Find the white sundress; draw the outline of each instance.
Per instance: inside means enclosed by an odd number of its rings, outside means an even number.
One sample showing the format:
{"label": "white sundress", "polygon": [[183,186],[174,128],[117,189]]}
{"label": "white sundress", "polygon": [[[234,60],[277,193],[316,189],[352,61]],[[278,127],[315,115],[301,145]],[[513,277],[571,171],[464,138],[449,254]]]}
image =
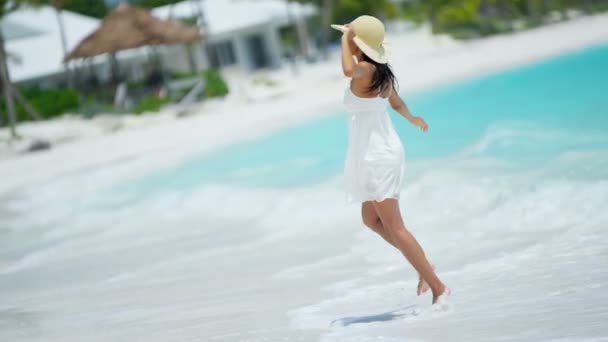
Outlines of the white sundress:
{"label": "white sundress", "polygon": [[398,199],[402,186],[404,170],[404,149],[400,139],[395,130],[387,111],[388,99],[379,96],[374,98],[362,98],[355,95],[349,86],[345,91],[344,102],[348,115],[348,128],[349,132],[348,145],[344,170],[344,179],[348,202],[380,201],[390,198]]}

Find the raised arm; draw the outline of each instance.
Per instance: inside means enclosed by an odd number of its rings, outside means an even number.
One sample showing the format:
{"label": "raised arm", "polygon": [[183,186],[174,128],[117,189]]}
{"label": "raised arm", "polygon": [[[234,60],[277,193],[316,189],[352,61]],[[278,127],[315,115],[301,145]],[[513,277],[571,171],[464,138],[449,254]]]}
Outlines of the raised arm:
{"label": "raised arm", "polygon": [[354,72],[356,64],[353,58],[353,52],[351,48],[352,34],[353,36],[352,30],[348,29],[348,30],[344,32],[341,39],[342,59],[342,64],[343,72],[346,77],[353,77]]}
{"label": "raised arm", "polygon": [[342,59],[342,64],[343,72],[346,77],[353,78],[360,78],[365,76],[369,73],[373,71],[373,65],[366,62],[362,62],[356,63],[354,59],[354,55],[358,48],[356,46],[353,41],[354,33],[351,28],[349,24],[347,24],[343,33],[341,41]]}
{"label": "raised arm", "polygon": [[413,116],[409,110],[409,109],[405,103],[401,98],[396,90],[395,91],[394,87],[389,98],[389,102],[392,108],[409,121],[413,125],[420,128],[424,132],[428,131],[428,126],[426,122],[421,117]]}

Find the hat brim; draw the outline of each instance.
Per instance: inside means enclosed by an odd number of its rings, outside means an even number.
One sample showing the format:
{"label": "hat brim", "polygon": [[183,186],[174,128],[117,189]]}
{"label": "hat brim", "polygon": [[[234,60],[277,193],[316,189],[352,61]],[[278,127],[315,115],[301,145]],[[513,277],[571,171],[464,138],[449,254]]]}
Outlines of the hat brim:
{"label": "hat brim", "polygon": [[383,45],[378,48],[373,48],[365,43],[364,41],[359,38],[356,35],[353,39],[354,42],[359,48],[363,53],[376,62],[382,64],[387,64],[389,60],[388,59],[388,55],[386,50]]}
{"label": "hat brim", "polygon": [[341,32],[343,33],[346,32],[347,29],[346,26],[342,25],[333,24],[329,26],[331,27],[331,28]]}

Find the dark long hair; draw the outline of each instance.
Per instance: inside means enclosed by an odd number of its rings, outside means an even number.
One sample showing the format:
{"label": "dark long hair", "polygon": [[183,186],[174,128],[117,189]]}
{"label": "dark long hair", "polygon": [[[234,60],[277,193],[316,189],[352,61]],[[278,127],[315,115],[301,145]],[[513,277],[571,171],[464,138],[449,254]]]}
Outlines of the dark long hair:
{"label": "dark long hair", "polygon": [[393,87],[397,88],[397,81],[396,77],[392,71],[389,64],[382,64],[375,61],[362,52],[363,57],[362,60],[372,64],[375,66],[375,71],[372,80],[371,84],[368,89],[368,92],[372,93],[376,92],[381,93],[389,88]]}

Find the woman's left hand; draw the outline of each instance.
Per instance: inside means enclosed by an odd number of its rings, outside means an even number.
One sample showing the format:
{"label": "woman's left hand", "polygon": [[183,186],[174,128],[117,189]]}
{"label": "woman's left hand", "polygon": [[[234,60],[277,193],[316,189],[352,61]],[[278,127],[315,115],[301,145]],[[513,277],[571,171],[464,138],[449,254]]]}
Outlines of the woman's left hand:
{"label": "woman's left hand", "polygon": [[426,132],[428,129],[428,125],[422,117],[416,117],[418,116],[414,117],[410,120],[410,121],[413,125],[418,127],[424,132]]}
{"label": "woman's left hand", "polygon": [[347,40],[351,40],[353,39],[355,35],[351,25],[349,24],[345,24],[344,27],[345,27],[345,31],[343,33],[343,38],[344,36]]}

